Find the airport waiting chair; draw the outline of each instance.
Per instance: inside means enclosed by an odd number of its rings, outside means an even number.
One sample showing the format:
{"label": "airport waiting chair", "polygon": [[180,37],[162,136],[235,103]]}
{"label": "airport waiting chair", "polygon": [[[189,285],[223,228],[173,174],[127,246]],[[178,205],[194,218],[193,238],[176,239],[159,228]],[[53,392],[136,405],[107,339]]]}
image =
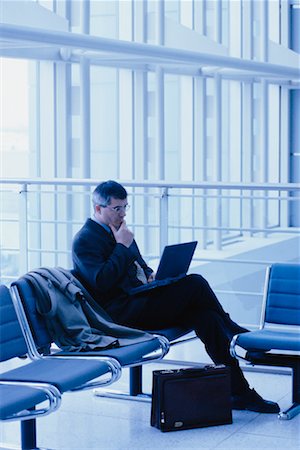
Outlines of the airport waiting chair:
{"label": "airport waiting chair", "polygon": [[[61,393],[56,387],[48,382],[50,380],[36,380],[36,373],[40,369],[40,365],[35,362],[31,363],[18,369],[18,377],[15,370],[10,370],[0,374],[0,421],[21,421],[21,444],[23,449],[36,448],[36,418],[46,415],[54,411],[60,406],[61,400]],[[0,285],[0,361],[3,363],[17,357],[23,356],[27,352],[27,348],[12,302],[9,290],[6,286]],[[43,364],[49,368],[49,364],[46,360]],[[27,376],[23,376],[26,372]]]}
{"label": "airport waiting chair", "polygon": [[[121,371],[121,366],[116,360],[106,357],[93,359],[68,357],[64,359],[38,359],[16,368],[3,372],[3,366],[1,367],[0,382],[0,420],[21,420],[21,440],[23,449],[36,448],[36,417],[48,414],[59,407],[61,400],[61,395],[66,392],[94,388],[112,383],[120,377]],[[28,349],[12,300],[9,289],[5,285],[0,285],[0,361],[3,363],[17,357],[25,356]],[[38,405],[48,399],[47,406]]]}
{"label": "airport waiting chair", "polygon": [[[36,293],[33,285],[25,277],[21,277],[11,285],[11,290],[12,296],[18,313],[20,322],[24,333],[29,351],[29,355],[31,359],[40,359],[44,352],[45,356],[53,346],[52,339],[48,332],[44,319],[38,312],[36,306]],[[105,357],[112,358],[118,362],[122,368],[135,368],[147,363],[163,358],[169,349],[169,341],[163,336],[153,336],[153,339],[138,343],[122,347],[92,352],[85,352],[83,357],[92,359],[99,357]],[[75,358],[81,358],[82,353],[69,353],[57,348],[49,355],[58,359],[71,355]]]}
{"label": "airport waiting chair", "polygon": [[[36,448],[36,418],[47,415],[54,411],[60,406],[61,400],[61,393],[56,387],[47,382],[41,382],[33,381],[35,377],[29,376],[38,369],[36,363],[32,361],[25,370],[22,366],[19,370],[19,374],[26,370],[29,375],[25,380],[15,376],[13,370],[7,371],[0,375],[0,421],[21,421],[21,441],[22,449]],[[2,284],[0,287],[0,360],[2,363],[25,354],[27,350],[26,344],[13,306],[8,288]]]}
{"label": "airport waiting chair", "polygon": [[300,412],[300,264],[277,263],[267,268],[262,311],[260,329],[234,336],[231,343],[231,353],[234,357],[244,359],[254,365],[265,365],[289,367],[292,369],[292,395],[293,405],[286,411],[278,413],[280,419],[290,419]]}

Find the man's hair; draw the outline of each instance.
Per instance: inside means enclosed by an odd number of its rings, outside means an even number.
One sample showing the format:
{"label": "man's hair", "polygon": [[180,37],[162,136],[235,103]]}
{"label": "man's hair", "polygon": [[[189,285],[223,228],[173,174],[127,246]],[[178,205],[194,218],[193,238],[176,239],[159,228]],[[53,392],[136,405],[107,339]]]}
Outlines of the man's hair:
{"label": "man's hair", "polygon": [[107,181],[103,182],[97,186],[93,192],[92,198],[93,206],[98,205],[108,206],[111,202],[111,198],[120,199],[122,200],[127,198],[127,192],[125,188],[120,184],[112,180]]}

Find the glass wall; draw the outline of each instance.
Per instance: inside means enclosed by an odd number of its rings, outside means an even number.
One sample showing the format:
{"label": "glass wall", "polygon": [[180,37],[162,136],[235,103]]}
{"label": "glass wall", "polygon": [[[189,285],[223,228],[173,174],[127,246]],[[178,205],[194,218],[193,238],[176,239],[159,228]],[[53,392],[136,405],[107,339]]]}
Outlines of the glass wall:
{"label": "glass wall", "polygon": [[[21,178],[92,180],[116,179],[122,182],[143,181],[198,183],[263,183],[283,184],[293,181],[290,174],[290,139],[297,140],[297,133],[290,134],[290,79],[262,75],[258,73],[205,65],[174,64],[162,59],[149,58],[87,50],[83,48],[53,49],[43,54],[39,46],[29,44],[25,51],[6,51],[1,60],[2,80],[2,114],[1,177]],[[240,60],[267,61],[281,65],[283,55],[288,55],[291,33],[290,25],[293,3],[276,0],[261,2],[242,0],[114,1],[110,0],[54,1],[29,1],[32,7],[20,25],[42,27],[79,33],[114,40],[143,43],[222,57],[231,56]],[[239,252],[237,244],[257,237],[266,239],[275,230],[290,227],[290,217],[287,192],[261,191],[229,189],[173,189],[168,191],[168,209],[162,213],[165,191],[144,187],[129,187],[132,206],[128,219],[147,257],[158,256],[163,242],[175,242],[192,239],[199,240],[198,251],[210,256],[227,257],[226,251]],[[19,193],[19,184],[1,186],[1,277],[15,277],[21,269],[42,265],[60,265],[69,267],[72,236],[91,212],[90,193],[93,186],[81,186],[75,185],[54,184],[27,186],[30,192]],[[20,229],[19,215],[26,215],[27,230]],[[293,95],[293,105],[300,97]],[[11,2],[3,0],[4,8]],[[19,252],[26,247],[26,255]]]}

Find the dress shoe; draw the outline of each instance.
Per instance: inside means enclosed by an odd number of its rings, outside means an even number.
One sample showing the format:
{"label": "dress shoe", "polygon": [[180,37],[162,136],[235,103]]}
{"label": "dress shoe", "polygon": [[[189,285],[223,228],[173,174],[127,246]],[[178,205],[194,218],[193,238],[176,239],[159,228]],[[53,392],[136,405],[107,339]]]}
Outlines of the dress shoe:
{"label": "dress shoe", "polygon": [[239,410],[246,410],[253,411],[261,413],[278,413],[280,410],[279,405],[276,403],[271,401],[265,400],[253,389],[249,389],[245,393],[238,395],[232,395],[232,409]]}

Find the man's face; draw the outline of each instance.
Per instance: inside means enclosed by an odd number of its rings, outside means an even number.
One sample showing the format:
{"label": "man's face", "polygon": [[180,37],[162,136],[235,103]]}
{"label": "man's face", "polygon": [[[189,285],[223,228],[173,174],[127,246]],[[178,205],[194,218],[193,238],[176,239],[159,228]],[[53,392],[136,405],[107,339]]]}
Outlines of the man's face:
{"label": "man's face", "polygon": [[127,199],[120,200],[122,199],[111,198],[110,204],[104,207],[105,206],[96,205],[95,212],[98,219],[103,223],[107,225],[112,225],[118,229],[123,221],[126,215],[126,208],[128,204]]}

